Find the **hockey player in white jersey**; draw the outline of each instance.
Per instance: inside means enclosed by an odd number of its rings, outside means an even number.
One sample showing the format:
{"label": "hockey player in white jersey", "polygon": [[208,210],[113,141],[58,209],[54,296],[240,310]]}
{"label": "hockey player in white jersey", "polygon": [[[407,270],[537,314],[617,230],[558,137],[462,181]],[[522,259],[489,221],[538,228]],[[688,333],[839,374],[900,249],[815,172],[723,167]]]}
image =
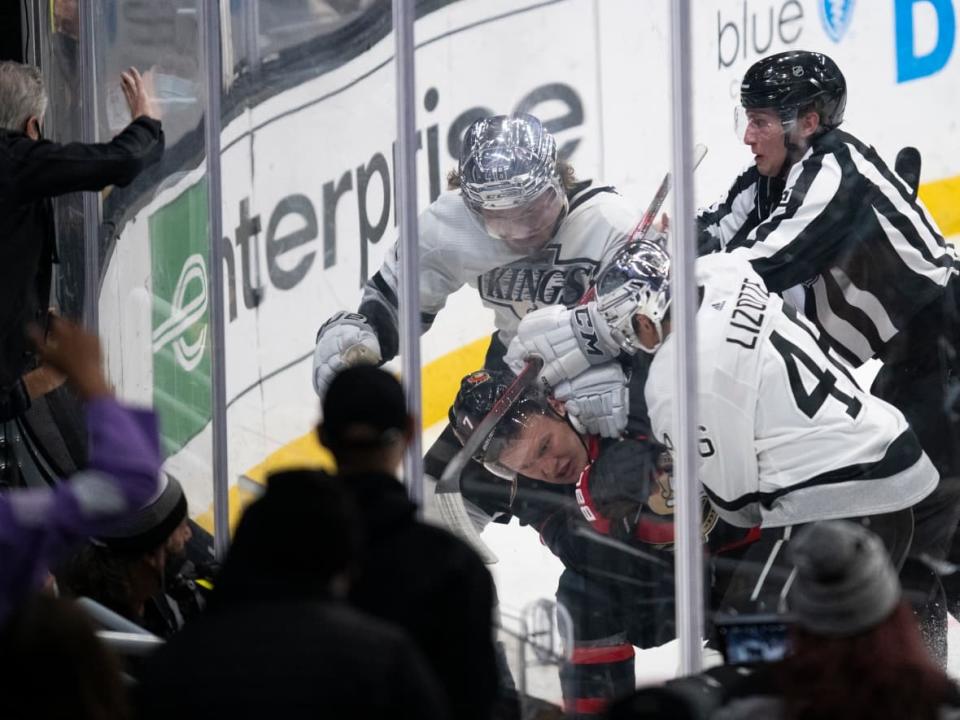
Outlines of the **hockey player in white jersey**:
{"label": "hockey player in white jersey", "polygon": [[[635,225],[637,211],[611,188],[574,180],[571,167],[558,158],[556,141],[536,117],[525,114],[484,118],[469,126],[464,137],[458,171],[450,177],[455,191],[444,193],[419,216],[420,290],[423,330],[427,331],[449,296],[466,284],[477,290],[484,305],[493,310],[497,332],[490,353],[494,356],[502,355],[522,317],[532,310],[554,304],[572,305],[581,297],[604,260],[608,259]],[[398,353],[398,248],[396,244],[377,273],[366,283],[358,312],[334,314],[319,331],[314,360],[313,382],[317,394],[322,396],[331,376],[353,362],[386,362]]]}
{"label": "hockey player in white jersey", "polygon": [[[638,212],[611,187],[575,180],[570,166],[558,157],[556,141],[537,118],[527,114],[487,117],[472,124],[465,133],[457,172],[450,176],[452,191],[443,194],[419,216],[420,274],[419,284],[423,331],[427,331],[449,295],[466,285],[476,289],[484,305],[493,310],[496,330],[485,360],[485,368],[505,369],[501,359],[522,317],[532,310],[552,305],[571,306],[584,294],[602,263],[610,258],[634,228]],[[338,312],[320,327],[314,356],[313,385],[321,397],[331,377],[347,365],[362,362],[380,364],[398,354],[398,259],[395,245],[377,273],[366,283],[358,312]],[[625,426],[628,401],[619,368],[612,368],[608,382],[589,382],[589,387],[566,385],[564,400],[575,393],[584,400],[583,423],[593,425],[587,411],[594,406],[605,409],[596,422]],[[448,426],[425,457],[425,474],[437,478],[460,445]],[[470,484],[472,474],[486,472],[477,465],[462,475],[461,484]],[[488,513],[479,513],[477,521],[486,522]],[[480,488],[488,487],[490,482],[478,482]]]}
{"label": "hockey player in white jersey", "polygon": [[[757,547],[771,548],[770,562],[776,567],[774,548],[791,534],[794,525],[830,518],[868,518],[872,529],[885,538],[892,555],[901,562],[908,553],[928,552],[928,548],[909,546],[914,523],[912,508],[936,488],[939,475],[898,409],[858,388],[844,361],[825,350],[817,328],[768,290],[747,261],[736,255],[712,255],[699,259],[696,270],[701,302],[697,313],[699,397],[698,424],[699,477],[706,493],[721,518],[733,525],[762,527],[764,542]],[[597,278],[597,299],[554,322],[559,336],[562,328],[587,328],[611,356],[618,351],[654,354],[644,389],[654,437],[670,448],[673,405],[672,370],[677,359],[670,324],[670,259],[658,244],[640,242],[627,246]],[[515,363],[532,353],[544,357],[544,376],[563,379],[568,367],[580,367],[573,349],[560,356],[551,349],[575,347],[562,341],[549,345],[530,341],[522,327],[508,356]],[[766,573],[740,597],[743,583],[729,582],[737,590],[724,601],[742,611],[744,598],[767,599],[774,610],[790,574],[788,568]],[[529,316],[522,324],[541,325],[539,313]],[[572,322],[576,312],[581,312],[581,323]],[[921,522],[937,522],[938,518],[924,517]]]}
{"label": "hockey player in white jersey", "polygon": [[[697,260],[697,280],[702,300],[697,314],[699,390],[700,480],[722,518],[738,526],[778,527],[823,519],[881,514],[909,508],[933,490],[939,477],[899,410],[860,389],[841,360],[823,349],[818,330],[777,296],[769,293],[748,262],[735,255],[710,255]],[[655,243],[639,242],[626,247],[598,277],[596,301],[567,312],[572,319],[578,311],[588,315],[591,331],[612,357],[617,351],[654,353],[644,390],[654,436],[669,447],[673,405],[672,368],[678,360],[670,330],[670,260],[665,250]],[[509,355],[515,365],[519,356],[540,355],[546,362],[541,375],[564,378],[571,357],[559,357],[543,344],[532,344],[522,331]],[[538,324],[538,315],[531,315],[523,323]]]}

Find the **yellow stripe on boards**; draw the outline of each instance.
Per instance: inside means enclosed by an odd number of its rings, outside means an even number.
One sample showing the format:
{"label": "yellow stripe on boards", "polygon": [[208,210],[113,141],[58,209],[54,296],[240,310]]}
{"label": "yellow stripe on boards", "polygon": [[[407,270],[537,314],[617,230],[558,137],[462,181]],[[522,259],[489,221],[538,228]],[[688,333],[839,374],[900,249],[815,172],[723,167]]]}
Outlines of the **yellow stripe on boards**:
{"label": "yellow stripe on boards", "polygon": [[[422,371],[422,427],[426,429],[446,419],[449,408],[458,391],[461,378],[468,373],[481,367],[489,344],[489,338],[483,338],[448,353],[427,364]],[[305,466],[322,468],[329,471],[334,469],[334,462],[330,453],[319,442],[315,433],[311,431],[278,449],[244,474],[258,484],[264,484],[268,475],[279,470]]]}
{"label": "yellow stripe on boards", "polygon": [[441,421],[445,421],[448,415],[448,411],[459,389],[461,379],[469,373],[482,367],[490,341],[488,337],[473,342],[436,359],[424,366],[422,373],[423,392],[422,403],[422,427],[426,429]]}
{"label": "yellow stripe on boards", "polygon": [[[270,454],[262,461],[244,474],[258,484],[264,484],[268,475],[279,470],[303,467],[317,467],[331,472],[336,468],[333,458],[329,451],[320,444],[315,432],[311,431],[299,437]],[[315,401],[316,397],[311,392],[308,401]]]}
{"label": "yellow stripe on boards", "polygon": [[922,183],[918,195],[938,224],[944,236],[951,236],[960,234],[960,176],[957,176],[927,183]]}
{"label": "yellow stripe on boards", "polygon": [[[229,487],[228,496],[228,520],[231,536],[243,511],[255,498],[255,494],[237,485]],[[213,509],[211,505],[205,512],[196,517],[194,521],[208,532],[214,534]]]}

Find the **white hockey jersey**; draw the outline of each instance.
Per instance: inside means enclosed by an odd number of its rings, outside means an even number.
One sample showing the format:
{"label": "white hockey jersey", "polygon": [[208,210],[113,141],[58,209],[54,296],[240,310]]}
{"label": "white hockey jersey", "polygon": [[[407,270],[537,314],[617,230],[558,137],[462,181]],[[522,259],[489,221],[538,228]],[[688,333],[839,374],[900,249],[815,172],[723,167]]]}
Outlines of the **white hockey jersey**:
{"label": "white hockey jersey", "polygon": [[[695,271],[703,297],[696,317],[698,377],[699,474],[707,495],[723,518],[734,525],[775,527],[828,519],[887,513],[911,506],[933,491],[939,476],[899,410],[859,388],[841,359],[827,352],[815,326],[768,290],[748,262],[735,255],[719,254],[699,258]],[[652,362],[645,392],[654,434],[669,447],[674,410],[673,367],[677,360],[675,337],[668,336]]]}
{"label": "white hockey jersey", "polygon": [[[594,275],[636,225],[640,214],[610,187],[595,187],[586,182],[578,184],[569,197],[569,211],[553,240],[532,256],[515,251],[502,241],[489,236],[467,210],[458,192],[445,192],[419,216],[420,252],[420,297],[423,331],[428,329],[448,296],[466,284],[477,289],[484,305],[494,310],[496,327],[504,347],[508,346],[522,317],[532,310],[554,304],[574,305],[587,289]],[[398,261],[396,244],[378,272],[365,286],[360,310],[376,328],[384,359],[389,359],[397,353],[397,326]]]}

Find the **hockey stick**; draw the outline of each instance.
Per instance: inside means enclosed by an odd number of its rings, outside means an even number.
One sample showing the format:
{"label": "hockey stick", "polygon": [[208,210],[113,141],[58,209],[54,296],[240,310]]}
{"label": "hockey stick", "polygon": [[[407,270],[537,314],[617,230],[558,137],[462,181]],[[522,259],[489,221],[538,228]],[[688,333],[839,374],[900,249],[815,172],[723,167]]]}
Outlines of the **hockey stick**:
{"label": "hockey stick", "polygon": [[488,436],[526,390],[534,384],[542,366],[541,358],[531,358],[516,378],[496,401],[491,409],[475,429],[462,447],[444,469],[435,491],[435,499],[439,506],[441,516],[448,527],[465,540],[479,553],[486,564],[497,563],[497,557],[482,540],[467,512],[460,488],[460,476],[462,471],[481,447]]}
{"label": "hockey stick", "polygon": [[[637,241],[646,240],[657,216],[672,186],[672,174],[667,172],[640,220],[623,242],[624,245]],[[705,144],[696,144],[693,153],[693,169],[696,170],[709,150]],[[591,286],[577,304],[585,304],[594,298],[596,293],[595,286]]]}
{"label": "hockey stick", "polygon": [[907,185],[911,192],[911,199],[915,201],[919,188],[919,183],[921,168],[921,156],[919,151],[914,147],[907,146],[901,149],[896,156],[894,171]]}
{"label": "hockey stick", "polygon": [[[657,191],[634,230],[630,234],[628,242],[647,239],[650,229],[672,186],[672,175],[669,171],[664,177]],[[692,161],[693,159],[692,169],[696,170],[703,160],[708,150],[707,146],[701,143],[694,146]]]}

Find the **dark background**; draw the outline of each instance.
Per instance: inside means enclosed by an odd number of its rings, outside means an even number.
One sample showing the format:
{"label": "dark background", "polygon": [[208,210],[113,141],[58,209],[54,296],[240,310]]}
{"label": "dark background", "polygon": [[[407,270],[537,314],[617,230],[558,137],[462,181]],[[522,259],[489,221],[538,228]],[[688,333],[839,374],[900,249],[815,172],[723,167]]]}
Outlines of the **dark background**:
{"label": "dark background", "polygon": [[21,2],[2,2],[0,6],[0,60],[13,60],[23,62],[23,49],[21,29]]}

